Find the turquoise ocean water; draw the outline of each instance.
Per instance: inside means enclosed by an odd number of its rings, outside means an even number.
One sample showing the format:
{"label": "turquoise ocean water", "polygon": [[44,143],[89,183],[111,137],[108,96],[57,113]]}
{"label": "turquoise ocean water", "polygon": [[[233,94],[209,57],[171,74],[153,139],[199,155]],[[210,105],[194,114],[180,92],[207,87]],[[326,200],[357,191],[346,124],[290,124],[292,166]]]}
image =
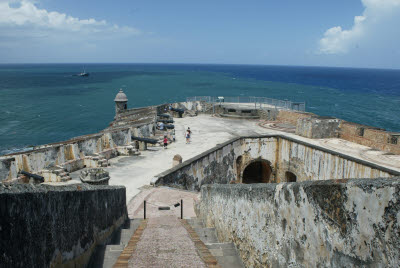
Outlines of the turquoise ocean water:
{"label": "turquoise ocean water", "polygon": [[28,65],[0,65],[0,155],[16,151],[26,147],[60,141],[81,135],[95,133],[105,128],[114,116],[114,98],[119,88],[123,88],[129,98],[128,107],[139,107],[177,101],[183,101],[189,96],[258,96],[306,102],[306,110],[317,114],[333,116],[350,121],[382,128],[392,131],[400,131],[400,70],[385,70],[338,68],[266,66],[232,65],[127,64],[94,64],[86,65],[86,71],[90,73],[90,77],[78,77],[73,75],[82,71],[82,64],[52,64]]}

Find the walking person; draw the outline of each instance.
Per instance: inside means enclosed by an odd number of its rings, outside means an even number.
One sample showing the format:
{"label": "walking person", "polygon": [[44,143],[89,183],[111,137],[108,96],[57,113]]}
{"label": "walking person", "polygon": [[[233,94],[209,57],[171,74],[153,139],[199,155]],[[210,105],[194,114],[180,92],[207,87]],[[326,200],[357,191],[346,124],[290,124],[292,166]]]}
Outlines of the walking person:
{"label": "walking person", "polygon": [[164,136],[164,141],[163,139],[164,145],[164,149],[167,149],[168,141],[167,136]]}

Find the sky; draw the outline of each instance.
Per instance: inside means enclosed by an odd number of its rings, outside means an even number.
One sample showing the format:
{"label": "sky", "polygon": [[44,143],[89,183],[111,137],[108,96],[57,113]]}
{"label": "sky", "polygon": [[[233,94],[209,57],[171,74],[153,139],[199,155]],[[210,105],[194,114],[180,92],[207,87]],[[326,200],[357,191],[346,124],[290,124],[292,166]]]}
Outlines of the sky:
{"label": "sky", "polygon": [[0,63],[189,63],[246,64],[312,66],[325,66],[400,69],[400,0],[248,0],[205,0],[201,1],[161,0],[121,0],[115,1],[95,0],[0,0]]}

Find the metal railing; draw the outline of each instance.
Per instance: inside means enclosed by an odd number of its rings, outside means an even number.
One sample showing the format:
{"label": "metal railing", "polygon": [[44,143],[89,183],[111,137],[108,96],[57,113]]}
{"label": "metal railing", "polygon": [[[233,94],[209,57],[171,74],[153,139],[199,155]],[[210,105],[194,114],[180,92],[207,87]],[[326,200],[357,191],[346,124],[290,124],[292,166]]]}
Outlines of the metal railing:
{"label": "metal railing", "polygon": [[208,96],[195,96],[193,97],[189,97],[185,100],[188,102],[199,101],[203,101],[209,103],[223,103],[221,104],[227,103],[232,104],[245,105],[249,107],[253,107],[257,109],[270,109],[272,108],[289,110],[300,111],[305,112],[305,102],[294,102],[287,100],[281,100],[263,97],[243,96],[239,96],[233,97],[229,96],[227,97],[223,97],[223,99],[219,99],[218,97]]}

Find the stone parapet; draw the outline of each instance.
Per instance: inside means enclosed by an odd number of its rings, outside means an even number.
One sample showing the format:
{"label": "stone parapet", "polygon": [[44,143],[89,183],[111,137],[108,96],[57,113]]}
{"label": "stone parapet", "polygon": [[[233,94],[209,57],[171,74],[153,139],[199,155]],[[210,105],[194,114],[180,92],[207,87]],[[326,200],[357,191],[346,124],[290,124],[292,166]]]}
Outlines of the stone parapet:
{"label": "stone parapet", "polygon": [[400,133],[393,133],[377,128],[344,121],[340,124],[340,130],[339,137],[346,140],[353,142],[376,149],[389,152],[395,154],[400,154]]}
{"label": "stone parapet", "polygon": [[[130,145],[131,139],[131,132],[130,128],[125,128],[119,130],[84,136],[72,139],[68,141],[39,146],[33,150],[0,157],[0,180],[10,180],[17,177],[19,171],[23,170],[32,173],[40,173],[49,174],[48,170],[59,169],[64,169],[65,172],[71,172],[86,167],[103,167],[107,165],[107,160],[118,155],[122,151],[128,153],[129,149],[124,150],[120,148]],[[47,181],[63,181],[58,177],[50,176]]]}
{"label": "stone parapet", "polygon": [[164,185],[198,191],[202,185],[213,183],[222,183],[222,184],[243,182],[244,170],[250,164],[258,161],[267,163],[272,168],[268,182],[283,182],[288,181],[287,172],[295,174],[297,181],[341,179],[358,178],[374,178],[400,176],[400,172],[360,159],[290,137],[282,135],[266,135],[264,136],[257,136],[236,138],[219,145],[164,172],[156,176],[152,183],[156,185]]}
{"label": "stone parapet", "polygon": [[65,186],[59,186],[20,184],[8,186],[0,184],[0,245],[1,267],[85,267],[95,247],[107,240],[112,232],[118,228],[127,218],[125,187],[119,186],[92,186],[84,184]]}
{"label": "stone parapet", "polygon": [[294,264],[299,267],[400,267],[400,227],[399,223],[400,207],[400,177],[387,179],[332,180],[312,182],[269,184],[206,185],[201,188],[201,200],[197,206],[198,216],[206,222],[207,227],[215,227],[220,241],[231,242],[235,244],[246,267],[289,267]]}

